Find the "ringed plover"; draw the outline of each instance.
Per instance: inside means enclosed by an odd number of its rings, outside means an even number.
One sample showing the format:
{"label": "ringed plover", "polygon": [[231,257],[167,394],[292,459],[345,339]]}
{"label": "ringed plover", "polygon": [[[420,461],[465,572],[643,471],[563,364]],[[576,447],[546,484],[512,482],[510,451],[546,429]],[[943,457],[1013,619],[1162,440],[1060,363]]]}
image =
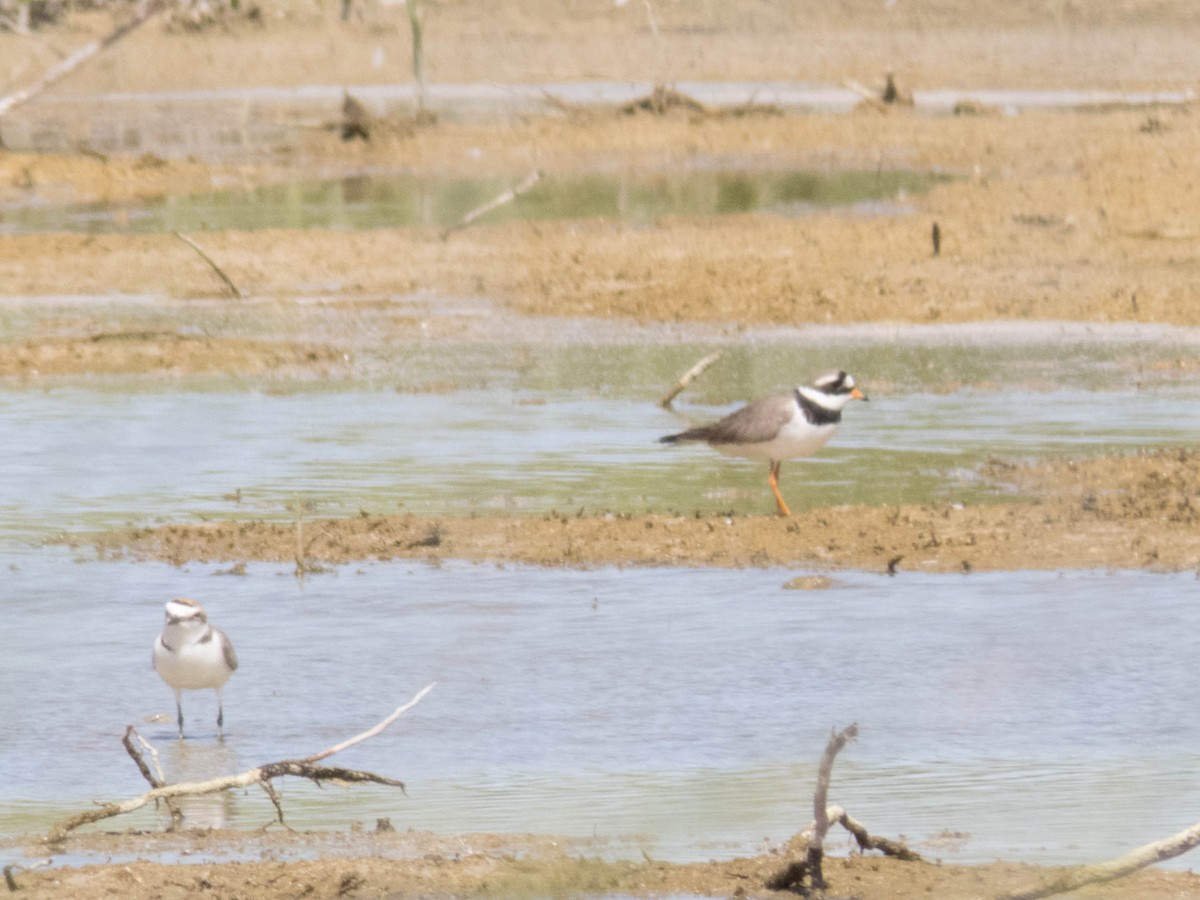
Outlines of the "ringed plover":
{"label": "ringed plover", "polygon": [[779,473],[783,459],[809,457],[829,441],[840,423],[842,410],[851,400],[869,400],[855,384],[854,378],[844,371],[838,370],[820,376],[809,385],[796,388],[791,394],[758,399],[714,423],[660,438],[661,443],[706,442],[717,451],[727,455],[767,460],[769,464],[768,483],[774,495],[779,516],[791,516],[790,511],[779,490]]}

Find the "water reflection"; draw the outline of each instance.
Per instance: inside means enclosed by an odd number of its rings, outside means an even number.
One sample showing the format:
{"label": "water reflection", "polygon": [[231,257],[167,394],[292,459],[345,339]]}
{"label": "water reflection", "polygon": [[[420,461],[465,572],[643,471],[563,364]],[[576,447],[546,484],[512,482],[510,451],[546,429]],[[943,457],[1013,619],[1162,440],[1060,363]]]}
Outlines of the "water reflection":
{"label": "water reflection", "polygon": [[[27,207],[7,210],[0,219],[0,234],[57,231],[154,233],[211,229],[320,228],[356,229],[401,226],[447,227],[514,185],[520,178],[455,179],[381,174],[317,182],[295,182],[243,191],[224,191],[172,197],[132,205],[96,204]],[[737,170],[725,171],[698,168],[681,172],[545,176],[536,187],[480,220],[488,222],[606,217],[641,224],[666,215],[704,216],[761,211],[794,216],[821,208],[862,205],[922,193],[946,178],[933,174],[899,170],[810,172]]]}
{"label": "water reflection", "polygon": [[[761,466],[717,456],[703,448],[664,448],[655,441],[688,421],[711,418],[732,408],[725,404],[667,412],[651,402],[556,392],[509,395],[490,391],[419,394],[354,390],[319,390],[280,395],[258,392],[105,393],[77,388],[0,394],[0,427],[7,436],[7,463],[0,471],[0,539],[19,543],[54,533],[174,520],[321,517],[359,513],[516,514],[563,510],[770,512]],[[912,393],[886,395],[865,379],[874,401],[847,418],[836,439],[815,458],[793,465],[796,509],[852,503],[891,505],[951,500],[977,502],[1004,496],[1005,487],[979,478],[978,469],[988,457],[1031,458],[1194,443],[1200,412],[1200,389],[1193,387],[1099,393],[1089,391]]]}
{"label": "water reflection", "polygon": [[[216,740],[201,731],[195,738],[187,740],[160,741],[158,754],[168,783],[201,782],[238,773],[241,769],[234,746],[224,741]],[[192,829],[224,828],[235,820],[240,793],[233,791],[222,791],[215,793],[179,797],[174,802],[183,816],[182,827]]]}

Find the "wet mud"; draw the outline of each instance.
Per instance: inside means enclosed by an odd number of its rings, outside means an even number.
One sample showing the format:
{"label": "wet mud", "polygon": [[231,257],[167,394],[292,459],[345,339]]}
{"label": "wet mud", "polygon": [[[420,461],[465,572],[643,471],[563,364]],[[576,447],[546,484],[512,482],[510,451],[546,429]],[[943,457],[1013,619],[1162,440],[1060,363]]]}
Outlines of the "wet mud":
{"label": "wet mud", "polygon": [[[785,846],[756,857],[691,864],[671,864],[647,858],[633,862],[606,862],[586,843],[560,839],[465,835],[453,838],[408,834],[350,836],[331,858],[167,865],[143,861],[54,871],[17,872],[14,876],[22,897],[43,898],[67,896],[87,900],[116,896],[173,898],[190,896],[278,898],[307,897],[548,897],[608,896],[641,897],[680,896],[765,898],[797,895],[766,890],[764,883],[788,864],[792,850]],[[897,897],[980,898],[1034,887],[1060,873],[1058,869],[1010,863],[964,866],[859,856],[827,859],[824,868],[830,896],[851,896],[865,900],[892,900]],[[1196,874],[1146,870],[1116,884],[1083,890],[1074,896],[1106,900],[1134,896],[1150,900],[1191,895],[1200,888]],[[218,833],[196,834],[189,843],[197,854],[218,854],[247,846],[247,839]],[[161,842],[150,836],[123,835],[90,842],[123,853],[151,852]],[[288,845],[306,845],[310,836],[299,832],[288,838],[254,838],[250,845],[262,844],[267,852],[287,852]]]}
{"label": "wet mud", "polygon": [[[0,203],[111,202],[389,167],[417,174],[565,172],[705,166],[721,160],[766,168],[916,168],[953,178],[885,215],[815,212],[796,218],[737,215],[700,219],[667,216],[638,226],[603,220],[473,225],[446,238],[435,228],[219,232],[192,235],[247,296],[286,308],[315,297],[344,301],[349,331],[356,303],[388,304],[397,296],[488,297],[520,314],[728,325],[1019,320],[1199,324],[1197,247],[1200,243],[1200,180],[1188,176],[1200,145],[1200,109],[1195,105],[1008,113],[974,104],[949,117],[868,102],[850,114],[785,115],[767,108],[729,116],[683,106],[664,115],[564,109],[558,118],[487,124],[399,122],[369,142],[345,143],[329,128],[312,127],[299,162],[237,166],[146,156],[0,154]],[[307,573],[362,560],[412,558],[560,566],[663,565],[960,572],[1036,568],[1200,569],[1200,476],[1194,452],[1148,450],[1138,455],[1037,464],[996,460],[982,474],[1013,492],[1004,503],[818,508],[789,519],[760,516],[584,510],[521,518],[379,517],[304,521],[300,551],[295,523],[207,522],[63,536],[82,553],[149,559],[295,565]],[[875,85],[889,67],[907,87],[1158,89],[1200,84],[1200,17],[1186,0],[1098,5],[1015,3],[996,10],[965,1],[940,4],[936,21],[917,4],[756,5],[657,4],[663,20],[650,29],[639,3],[590,8],[529,0],[515,5],[439,4],[427,22],[430,76],[440,82],[531,82],[580,79],[778,79]],[[0,281],[36,324],[0,336],[0,375],[19,385],[39,376],[285,373],[319,378],[347,360],[345,335],[331,327],[320,340],[224,329],[220,306],[238,307],[212,269],[173,235],[0,234]],[[405,847],[357,845],[313,858],[174,865],[140,862],[14,873],[23,897],[652,895],[769,896],[762,884],[784,862],[782,854],[694,865],[599,862],[587,847],[563,850],[564,839],[536,839],[517,849],[493,835],[451,846],[441,839],[405,836]],[[272,7],[265,18],[196,33],[152,23],[55,90],[119,91],[302,84],[318,70],[332,83],[367,84],[411,81],[405,14],[367,3],[342,24],[331,9]],[[1009,863],[967,867],[856,857],[827,864],[832,895],[864,898],[989,896],[1038,883],[1054,870]],[[214,325],[201,336],[171,323],[152,329],[85,314],[65,319],[51,297],[102,298],[126,294],[203,301]],[[0,30],[1,77],[22,83],[109,26],[102,13],[81,13],[73,25],[34,43]],[[1151,872],[1079,896],[1156,898],[1200,893],[1190,872]],[[155,836],[115,834],[71,838],[110,854],[157,852]],[[192,854],[221,854],[241,838],[192,833]],[[288,834],[271,854],[308,853],[305,836]],[[407,318],[382,338],[412,339],[421,326]],[[1176,362],[1184,379],[1200,365],[1188,357]]]}
{"label": "wet mud", "polygon": [[894,573],[910,570],[931,572],[1079,568],[1147,569],[1155,571],[1200,570],[1200,546],[1194,536],[1200,520],[1200,469],[1194,452],[1184,450],[1032,465],[991,461],[987,476],[1025,495],[1022,501],[975,505],[949,504],[885,508],[848,506],[810,510],[790,518],[707,513],[640,515],[585,510],[524,517],[439,517],[362,515],[348,519],[312,519],[289,523],[255,521],[165,525],[62,538],[90,555],[164,560],[180,566],[190,562],[285,563],[302,572],[367,560],[422,559],[581,567],[637,565],[853,569]]}

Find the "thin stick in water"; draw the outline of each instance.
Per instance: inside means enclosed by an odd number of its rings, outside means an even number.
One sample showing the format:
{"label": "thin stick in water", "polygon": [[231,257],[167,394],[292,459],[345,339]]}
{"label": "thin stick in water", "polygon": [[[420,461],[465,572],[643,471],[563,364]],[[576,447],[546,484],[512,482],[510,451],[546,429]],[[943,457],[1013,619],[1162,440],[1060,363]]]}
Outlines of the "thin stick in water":
{"label": "thin stick in water", "polygon": [[673,401],[693,380],[724,355],[725,350],[717,350],[701,359],[679,379],[675,386],[664,395],[659,404],[664,408],[670,409]]}
{"label": "thin stick in water", "polygon": [[207,263],[229,288],[235,297],[239,299],[243,299],[243,294],[236,285],[230,278],[220,267],[195,241],[178,231],[173,231],[174,236],[189,245]]}
{"label": "thin stick in water", "polygon": [[534,187],[540,180],[542,176],[540,171],[535,170],[523,181],[515,187],[503,193],[492,200],[470,211],[457,223],[445,229],[441,235],[443,240],[447,239],[450,234],[463,229],[482,216],[498,208],[511,202]]}

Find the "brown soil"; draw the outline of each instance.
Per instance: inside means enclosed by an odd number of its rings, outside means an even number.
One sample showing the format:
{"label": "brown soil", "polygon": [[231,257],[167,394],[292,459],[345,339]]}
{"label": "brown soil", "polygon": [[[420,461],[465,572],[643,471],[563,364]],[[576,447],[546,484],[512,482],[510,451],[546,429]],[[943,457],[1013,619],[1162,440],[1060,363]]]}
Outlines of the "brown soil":
{"label": "brown soil", "polygon": [[87,337],[48,337],[0,347],[0,376],[36,377],[41,374],[59,374],[65,371],[101,374],[129,374],[158,372],[169,374],[217,372],[250,375],[270,371],[301,369],[324,365],[327,371],[343,361],[340,353],[328,347],[270,343],[266,341],[234,338],[215,339],[172,333],[98,331]]}
{"label": "brown soil", "polygon": [[[20,897],[90,900],[113,897],[183,898],[192,896],[275,898],[314,897],[574,897],[605,894],[638,897],[681,896],[767,898],[797,895],[766,890],[763,884],[790,860],[787,850],[749,858],[684,865],[653,861],[605,862],[590,848],[568,840],[474,835],[446,838],[409,833],[358,835],[336,850],[338,857],[310,860],[168,865],[144,862],[52,871],[17,872]],[[1010,863],[964,866],[860,856],[827,860],[824,869],[831,897],[853,897],[862,900],[894,900],[900,896],[969,900],[1035,887],[1059,874],[1057,869]],[[1070,896],[1095,900],[1135,897],[1151,900],[1192,896],[1200,889],[1200,877],[1190,872],[1141,872],[1116,884],[1082,890]],[[197,857],[234,848],[280,854],[309,843],[307,835],[255,838],[208,833],[192,835],[186,843]],[[123,852],[152,852],[161,841],[136,835],[105,839],[101,846]]]}
{"label": "brown soil", "polygon": [[[227,313],[239,307],[196,252],[171,236],[0,235],[0,280],[6,294],[29,297],[35,325],[0,339],[0,376],[197,372],[322,374],[342,364],[360,308],[396,295],[487,296],[527,313],[731,324],[888,321],[953,322],[1011,319],[1200,324],[1200,181],[1192,175],[1200,149],[1200,107],[1044,111],[1009,117],[984,108],[952,118],[869,104],[849,115],[718,114],[683,108],[664,116],[580,113],[501,126],[399,123],[370,143],[348,144],[315,129],[304,154],[328,172],[401,167],[420,173],[669,169],[721,156],[760,166],[919,167],[959,176],[913,202],[912,215],[868,218],[829,212],[795,220],[760,217],[666,218],[646,228],[601,221],[474,226],[445,240],[431,230],[208,233],[196,237],[244,292],[288,312],[301,298],[326,295],[345,304],[345,326],[316,341],[277,334],[245,335],[225,327]],[[804,4],[654,3],[661,44],[647,25],[644,4],[519,2],[493,5],[449,0],[426,8],[427,75],[436,82],[535,82],[579,79],[772,79],[877,85],[891,67],[904,87],[1182,89],[1200,86],[1200,7],[1191,0],[1131,0],[1121,3],[897,3],[889,13],[878,0]],[[1091,567],[1197,568],[1200,478],[1194,454],[1174,452],[1026,467],[996,463],[986,475],[1011,486],[1017,499],[992,505],[820,509],[795,518],[604,514],[507,518],[361,518],[306,523],[306,565],[373,559],[449,557],[546,565],[662,564],[931,570]],[[779,855],[693,866],[598,863],[584,851],[552,854],[544,843],[516,852],[479,838],[484,851],[459,853],[432,843],[397,861],[378,848],[302,861],[172,866],[140,863],[16,874],[28,897],[188,896],[576,895],[594,891],[758,896]],[[367,3],[348,24],[334,21],[335,9],[274,3],[257,19],[197,33],[153,22],[67,79],[55,92],[408,81],[408,31],[403,10]],[[177,160],[34,156],[0,151],[0,203],[129,199],[280,179],[303,173]],[[1021,865],[962,867],[856,858],[829,862],[833,894],[865,898],[982,896],[1035,883],[1051,872]],[[211,523],[140,530],[94,538],[103,552],[172,560],[295,561],[293,528],[263,523]],[[112,24],[93,12],[33,41],[0,30],[0,92],[18,87]],[[203,336],[90,314],[88,297],[117,293],[207,299],[188,317],[210,323]],[[1190,873],[1149,873],[1089,897],[1195,896],[1200,886]],[[105,852],[128,852],[127,836],[89,836]],[[62,307],[39,298],[78,295],[79,313],[63,321]],[[188,838],[197,854],[224,849],[222,836]],[[380,339],[412,340],[414,323],[399,320]],[[941,256],[931,255],[929,233],[936,220],[943,236]],[[1184,377],[1199,363],[1180,359]],[[298,835],[281,852],[305,847]]]}
{"label": "brown soil", "polygon": [[103,556],[164,559],[179,565],[192,561],[301,563],[305,568],[364,560],[447,558],[554,566],[640,565],[771,566],[938,571],[1092,568],[1200,569],[1200,544],[1195,537],[1200,518],[1200,465],[1194,452],[1176,452],[1017,467],[994,461],[988,474],[1034,497],[1024,502],[974,506],[950,505],[887,508],[841,507],[812,510],[785,520],[773,516],[580,514],[517,518],[443,518],[360,516],[352,519],[305,520],[305,557],[297,562],[295,526],[258,521],[172,525],[66,538],[76,544],[95,545]]}

